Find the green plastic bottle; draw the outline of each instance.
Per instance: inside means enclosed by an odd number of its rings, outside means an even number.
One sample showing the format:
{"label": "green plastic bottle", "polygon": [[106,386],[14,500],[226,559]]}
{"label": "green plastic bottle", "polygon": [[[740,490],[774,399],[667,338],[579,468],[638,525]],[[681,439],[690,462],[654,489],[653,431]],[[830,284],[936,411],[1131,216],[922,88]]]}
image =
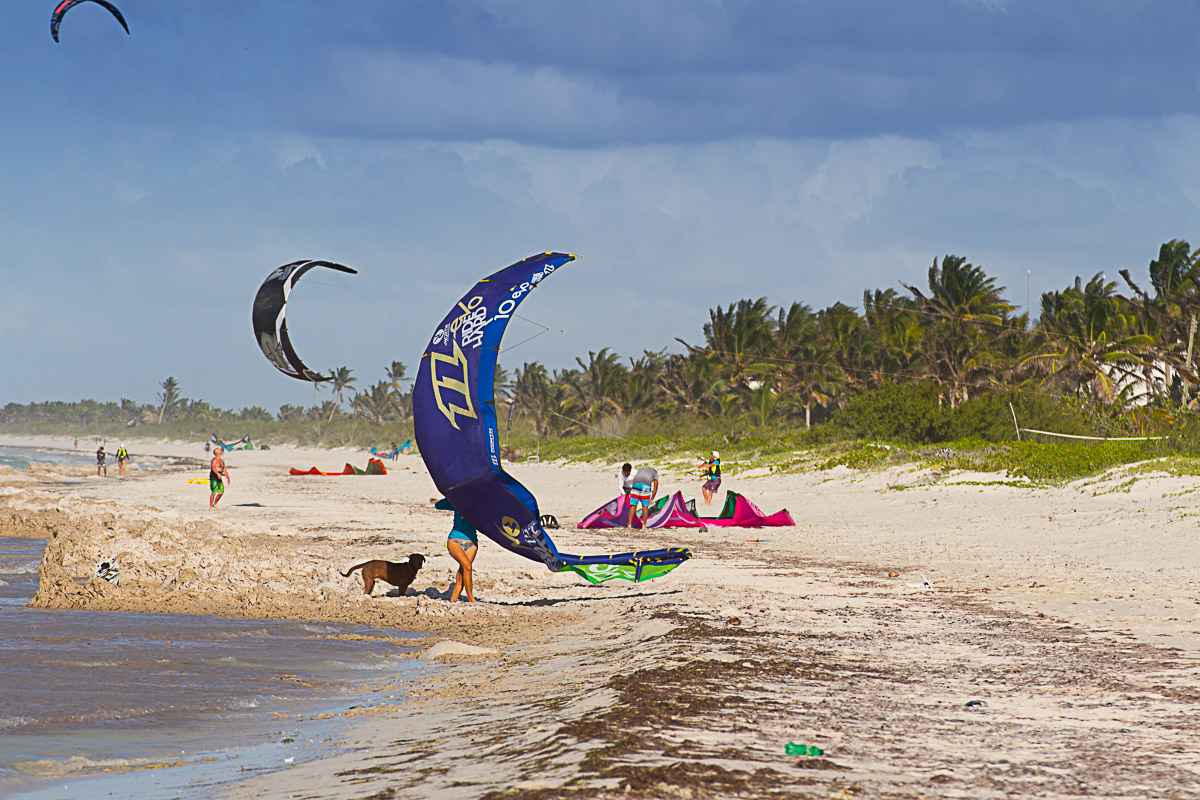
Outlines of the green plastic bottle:
{"label": "green plastic bottle", "polygon": [[824,754],[823,750],[817,746],[800,744],[790,742],[785,745],[785,753],[788,755],[811,756],[819,756]]}

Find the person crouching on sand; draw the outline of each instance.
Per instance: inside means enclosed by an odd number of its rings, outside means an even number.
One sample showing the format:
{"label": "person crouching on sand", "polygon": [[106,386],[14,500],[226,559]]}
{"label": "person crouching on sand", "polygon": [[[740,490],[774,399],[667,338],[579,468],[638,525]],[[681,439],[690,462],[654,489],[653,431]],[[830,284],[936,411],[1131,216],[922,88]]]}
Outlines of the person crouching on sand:
{"label": "person crouching on sand", "polygon": [[642,524],[644,528],[648,518],[651,505],[656,497],[659,486],[659,474],[653,467],[645,466],[637,470],[633,477],[631,491],[629,497],[630,502],[628,519],[626,527],[631,527],[638,504],[642,506]]}
{"label": "person crouching on sand", "polygon": [[214,454],[210,466],[210,509],[215,509],[225,490],[225,485],[231,483],[226,465],[222,458],[223,448],[219,446],[213,449]]}
{"label": "person crouching on sand", "polygon": [[468,602],[474,602],[472,576],[472,562],[478,550],[478,536],[476,528],[457,511],[447,498],[443,498],[435,503],[434,509],[454,511],[453,526],[446,543],[447,549],[459,566],[450,598],[451,602],[456,602],[465,588]]}
{"label": "person crouching on sand", "polygon": [[628,497],[632,489],[633,475],[633,469],[631,463],[624,463],[617,475],[620,489],[623,495]]}

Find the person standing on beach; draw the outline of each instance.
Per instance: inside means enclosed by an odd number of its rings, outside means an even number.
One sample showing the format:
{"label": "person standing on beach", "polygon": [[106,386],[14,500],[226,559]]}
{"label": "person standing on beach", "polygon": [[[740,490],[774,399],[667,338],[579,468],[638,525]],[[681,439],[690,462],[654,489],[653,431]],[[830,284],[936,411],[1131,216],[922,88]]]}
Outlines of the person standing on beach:
{"label": "person standing on beach", "polygon": [[98,448],[96,453],[97,465],[97,475],[99,476],[103,473],[104,478],[107,476],[106,457],[103,443]]}
{"label": "person standing on beach", "polygon": [[225,485],[231,483],[226,465],[222,458],[223,448],[218,446],[213,449],[214,454],[210,464],[210,509],[215,509],[224,492]]}
{"label": "person standing on beach", "polygon": [[122,443],[116,454],[118,465],[119,477],[125,477],[129,455],[127,450]]}
{"label": "person standing on beach", "polygon": [[714,450],[710,458],[701,460],[701,472],[705,480],[702,489],[705,505],[709,504],[721,485],[721,463],[719,452]]}
{"label": "person standing on beach", "polygon": [[478,550],[478,536],[476,528],[457,511],[447,498],[443,498],[435,503],[434,509],[454,511],[453,526],[446,543],[447,549],[459,566],[450,598],[451,602],[457,602],[464,588],[469,602],[474,602],[472,576],[472,562]]}
{"label": "person standing on beach", "polygon": [[630,504],[628,521],[626,527],[631,527],[638,504],[642,506],[642,524],[644,528],[648,518],[651,506],[659,488],[659,474],[653,467],[643,466],[633,476],[631,490],[629,496]]}

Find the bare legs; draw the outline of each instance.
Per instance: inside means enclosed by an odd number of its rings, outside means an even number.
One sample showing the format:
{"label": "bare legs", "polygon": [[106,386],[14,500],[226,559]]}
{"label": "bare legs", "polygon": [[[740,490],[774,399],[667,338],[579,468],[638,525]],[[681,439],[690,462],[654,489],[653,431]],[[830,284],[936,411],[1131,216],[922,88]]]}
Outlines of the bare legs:
{"label": "bare legs", "polygon": [[459,565],[450,599],[453,602],[458,600],[464,588],[469,602],[474,602],[472,576],[472,563],[478,549],[475,545],[470,545],[465,551],[459,540],[453,539],[448,540],[447,547],[450,554]]}

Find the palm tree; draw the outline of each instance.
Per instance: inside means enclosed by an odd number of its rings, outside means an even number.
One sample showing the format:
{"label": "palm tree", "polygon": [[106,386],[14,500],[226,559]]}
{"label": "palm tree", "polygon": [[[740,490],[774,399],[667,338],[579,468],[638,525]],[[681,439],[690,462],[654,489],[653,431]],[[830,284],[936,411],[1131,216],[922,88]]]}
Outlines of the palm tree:
{"label": "palm tree", "polygon": [[1004,290],[979,267],[970,264],[962,257],[946,255],[940,266],[936,258],[928,273],[928,294],[908,284],[901,284],[913,294],[918,308],[935,320],[925,341],[925,359],[930,373],[949,390],[950,405],[954,409],[959,398],[968,399],[970,383],[990,378],[990,366],[994,360],[985,326],[995,326],[992,331],[1003,330],[1005,320],[1014,308],[1000,295]]}
{"label": "palm tree", "polygon": [[158,395],[160,406],[158,421],[161,425],[167,413],[177,407],[181,400],[178,382],[173,377],[169,377],[159,384],[162,390]]}
{"label": "palm tree", "polygon": [[1077,276],[1074,286],[1064,291],[1043,294],[1040,325],[1047,337],[1042,352],[1026,358],[1024,363],[1050,361],[1052,377],[1063,378],[1076,396],[1086,389],[1096,401],[1113,402],[1132,388],[1134,375],[1147,363],[1146,354],[1156,341],[1150,335],[1136,332],[1136,318],[1123,307],[1122,298],[1115,293],[1115,282],[1106,282],[1102,273],[1097,273],[1085,287]]}
{"label": "palm tree", "polygon": [[382,380],[372,386],[365,392],[356,393],[352,401],[352,405],[356,412],[376,424],[382,424],[395,414],[395,403],[396,397],[393,386],[389,382]]}
{"label": "palm tree", "polygon": [[619,357],[606,347],[597,353],[589,351],[589,361],[585,363],[579,358],[575,358],[581,369],[574,374],[571,386],[581,414],[588,422],[597,422],[608,414],[620,414],[624,410],[617,401],[625,384],[628,371],[620,362]]}
{"label": "palm tree", "polygon": [[[722,366],[731,385],[745,388],[753,378],[754,368],[771,347],[773,342],[772,317],[775,310],[763,297],[756,300],[742,299],[725,310],[720,306],[710,311],[710,321],[703,327],[707,350]],[[694,353],[700,349],[679,340]]]}
{"label": "palm tree", "polygon": [[721,367],[715,356],[703,351],[694,351],[688,355],[673,355],[668,357],[658,379],[658,383],[663,395],[664,404],[669,408],[694,414],[701,417],[711,417],[718,413],[720,406],[719,398],[728,385],[721,375]]}
{"label": "palm tree", "polygon": [[351,376],[352,370],[347,366],[338,367],[331,371],[332,391],[336,397],[339,404],[343,403],[343,392],[351,386],[357,379]]}

